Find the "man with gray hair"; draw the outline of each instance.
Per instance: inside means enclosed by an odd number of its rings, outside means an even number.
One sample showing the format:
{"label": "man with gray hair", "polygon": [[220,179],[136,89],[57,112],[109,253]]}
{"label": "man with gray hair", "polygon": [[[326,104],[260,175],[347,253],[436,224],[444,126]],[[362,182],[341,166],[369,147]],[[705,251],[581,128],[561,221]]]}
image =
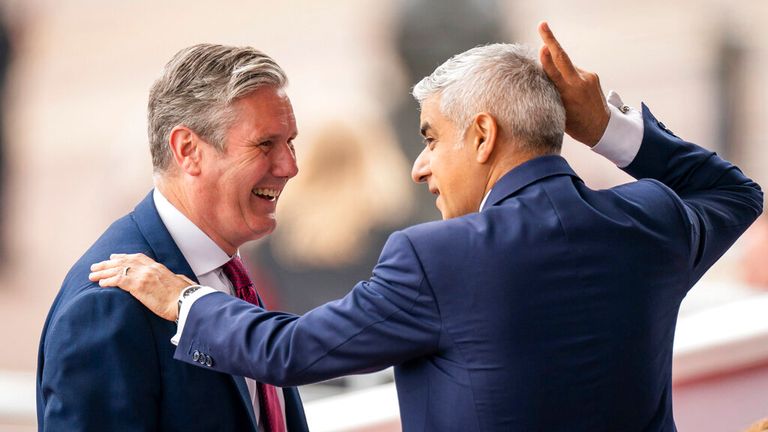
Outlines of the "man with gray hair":
{"label": "man with gray hair", "polygon": [[[203,44],[181,50],[174,56],[150,91],[148,109],[149,139],[156,187],[131,213],[115,222],[70,270],[48,315],[40,344],[37,383],[38,422],[40,431],[260,431],[275,432],[308,430],[303,410],[296,388],[279,388],[235,375],[226,375],[173,360],[173,348],[167,341],[176,333],[176,324],[157,318],[132,297],[118,290],[104,291],[88,280],[89,266],[116,250],[141,252],[197,283],[261,304],[237,254],[240,245],[268,234],[275,228],[275,205],[287,181],[298,173],[293,145],[297,131],[291,104],[285,92],[286,74],[269,56],[255,49]],[[194,361],[211,367],[215,362],[210,354],[196,355]]]}
{"label": "man with gray hair", "polygon": [[[575,69],[545,24],[541,24],[543,69],[520,46],[501,44],[475,48],[450,59],[413,89],[421,105],[421,128],[425,146],[413,166],[413,180],[427,184],[445,220],[410,227],[391,235],[370,280],[358,283],[346,297],[299,316],[271,313],[206,287],[193,286],[140,254],[118,255],[93,266],[92,280],[127,290],[158,315],[170,320],[180,317],[176,359],[194,364],[194,353],[216,353],[217,362],[204,368],[248,376],[278,385],[295,385],[394,365],[403,431],[675,431],[671,405],[671,358],[675,319],[684,294],[763,210],[760,187],[716,154],[675,137],[644,108],[642,112],[626,107],[613,94],[606,104],[596,75]],[[607,190],[590,190],[559,154],[564,130],[641,180]]]}

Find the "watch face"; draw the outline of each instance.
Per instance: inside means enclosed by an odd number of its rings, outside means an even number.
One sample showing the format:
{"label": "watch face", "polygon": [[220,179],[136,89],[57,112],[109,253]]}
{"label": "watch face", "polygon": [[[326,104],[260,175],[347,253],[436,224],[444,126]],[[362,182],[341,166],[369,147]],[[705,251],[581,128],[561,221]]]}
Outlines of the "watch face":
{"label": "watch face", "polygon": [[178,301],[178,312],[180,313],[182,305],[182,300],[201,288],[203,288],[199,285],[195,285],[188,287],[183,290],[180,297]]}
{"label": "watch face", "polygon": [[197,285],[195,286],[191,286],[185,289],[182,293],[182,298],[186,298],[187,297],[193,293],[201,288],[201,286]]}

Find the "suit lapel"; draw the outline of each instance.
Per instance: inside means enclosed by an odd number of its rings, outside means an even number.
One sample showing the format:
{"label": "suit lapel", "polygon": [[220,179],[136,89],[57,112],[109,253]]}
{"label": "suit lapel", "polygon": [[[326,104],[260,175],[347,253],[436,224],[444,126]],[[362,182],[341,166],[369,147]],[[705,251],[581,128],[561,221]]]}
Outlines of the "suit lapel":
{"label": "suit lapel", "polygon": [[198,283],[198,281],[190,266],[177,246],[161,219],[154,204],[153,196],[151,191],[136,207],[132,215],[140,231],[147,241],[152,250],[153,258],[167,267],[173,272],[177,274],[183,274]]}
{"label": "suit lapel", "polygon": [[[298,391],[295,387],[282,387],[284,403],[286,428],[290,432],[309,432],[303,407]],[[264,304],[258,292],[258,287],[256,287],[258,305],[265,310]]]}
{"label": "suit lapel", "polygon": [[241,397],[246,405],[246,408],[249,416],[255,429],[258,430],[257,423],[253,408],[253,403],[244,377],[238,376],[231,376],[234,383],[238,390]]}
{"label": "suit lapel", "polygon": [[283,392],[285,404],[286,425],[289,432],[308,432],[308,428],[302,403],[298,391],[294,386],[289,388],[282,388]]}
{"label": "suit lapel", "polygon": [[[294,387],[284,387],[282,388],[284,403],[286,428],[290,432],[307,432],[309,431],[303,407],[298,390]],[[261,308],[266,309],[264,304],[258,292],[258,287],[255,286],[258,304]]]}
{"label": "suit lapel", "polygon": [[[152,249],[150,254],[152,258],[169,268],[173,273],[182,274],[199,283],[191,268],[163,223],[154,204],[153,191],[151,191],[135,208],[132,216],[142,234]],[[244,377],[231,376],[254,427],[257,430],[252,401]]]}

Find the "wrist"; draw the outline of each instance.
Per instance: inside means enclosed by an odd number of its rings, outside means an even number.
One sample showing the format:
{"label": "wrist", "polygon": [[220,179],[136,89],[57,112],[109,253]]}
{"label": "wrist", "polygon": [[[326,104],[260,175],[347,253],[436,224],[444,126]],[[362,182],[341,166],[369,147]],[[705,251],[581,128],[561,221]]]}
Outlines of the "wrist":
{"label": "wrist", "polygon": [[191,285],[184,288],[180,293],[178,298],[177,307],[177,312],[175,321],[178,325],[178,321],[182,307],[183,301],[193,293],[198,290],[203,286],[195,284],[196,285]]}
{"label": "wrist", "polygon": [[616,92],[610,91],[608,99],[609,118],[608,122],[598,143],[592,147],[593,151],[608,159],[620,168],[624,168],[630,164],[636,156],[642,143],[644,129],[642,113],[624,104]]}
{"label": "wrist", "polygon": [[608,127],[610,120],[611,116],[611,112],[608,106],[606,105],[603,113],[598,119],[596,123],[598,124],[597,130],[599,131],[590,141],[587,145],[591,148],[598,144],[604,135]]}

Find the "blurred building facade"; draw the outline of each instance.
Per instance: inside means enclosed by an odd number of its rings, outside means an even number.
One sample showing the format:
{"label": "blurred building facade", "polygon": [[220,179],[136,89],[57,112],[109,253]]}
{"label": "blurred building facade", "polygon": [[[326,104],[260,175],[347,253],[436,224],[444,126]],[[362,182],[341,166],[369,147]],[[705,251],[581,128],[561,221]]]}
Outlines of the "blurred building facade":
{"label": "blurred building facade", "polygon": [[[302,242],[280,229],[307,229],[297,218],[324,205],[331,210],[317,217],[318,229],[352,234],[347,249],[316,257],[313,266],[328,275],[321,296],[295,288],[300,278],[284,277],[293,290],[288,309],[303,311],[322,300],[342,295],[369,271],[388,232],[413,222],[439,217],[428,191],[407,181],[411,160],[421,147],[415,106],[407,97],[410,86],[462,46],[453,40],[463,23],[476,20],[464,30],[482,38],[461,40],[470,45],[494,38],[539,46],[535,26],[539,20],[547,19],[577,64],[599,73],[604,90],[617,89],[627,103],[637,106],[642,100],[677,134],[726,155],[762,184],[768,184],[768,138],[761,120],[768,118],[768,89],[763,82],[768,73],[768,3],[754,0],[660,1],[619,4],[605,0],[583,2],[500,0],[429,2],[410,0],[383,2],[350,0],[263,2],[227,1],[205,4],[188,2],[7,0],[1,5],[16,56],[7,77],[4,119],[5,194],[1,218],[6,250],[0,272],[0,334],[5,347],[0,356],[0,388],[9,383],[24,394],[0,395],[0,430],[34,430],[34,412],[24,388],[34,376],[38,340],[47,311],[69,267],[112,221],[129,211],[152,188],[151,169],[145,129],[146,100],[149,87],[171,55],[184,46],[203,41],[256,46],[274,57],[287,71],[300,133],[297,141],[300,164],[326,152],[337,152],[336,162],[349,146],[349,162],[365,169],[347,173],[345,199],[297,179],[286,190],[285,228],[281,225],[272,239],[252,245],[246,250],[254,265],[268,271],[284,265],[288,276],[296,274],[295,262],[279,262],[280,257],[314,259],[289,252]],[[681,318],[765,295],[743,278],[740,263],[750,245],[737,245],[709,274],[686,303]],[[706,374],[679,381],[677,394],[692,396],[676,402],[680,430],[702,430],[697,419],[715,414],[699,411],[703,399],[716,404],[729,397],[706,389],[712,377]],[[605,187],[629,180],[625,174],[579,145],[568,140],[563,153],[592,187]],[[359,199],[355,186],[393,206],[391,215],[372,205],[373,216],[351,222],[342,206]],[[722,372],[736,380],[762,382],[768,355]],[[440,8],[419,33],[418,7],[425,5]],[[734,395],[767,408],[768,396],[756,401],[732,388]],[[417,62],[431,46],[437,47],[425,66]],[[727,427],[732,431],[742,420],[736,412]],[[376,181],[390,176],[405,177],[405,181]],[[441,50],[450,41],[456,49]],[[312,172],[308,164],[299,176]],[[271,275],[277,286],[281,276]],[[330,163],[320,157],[316,164]]]}

